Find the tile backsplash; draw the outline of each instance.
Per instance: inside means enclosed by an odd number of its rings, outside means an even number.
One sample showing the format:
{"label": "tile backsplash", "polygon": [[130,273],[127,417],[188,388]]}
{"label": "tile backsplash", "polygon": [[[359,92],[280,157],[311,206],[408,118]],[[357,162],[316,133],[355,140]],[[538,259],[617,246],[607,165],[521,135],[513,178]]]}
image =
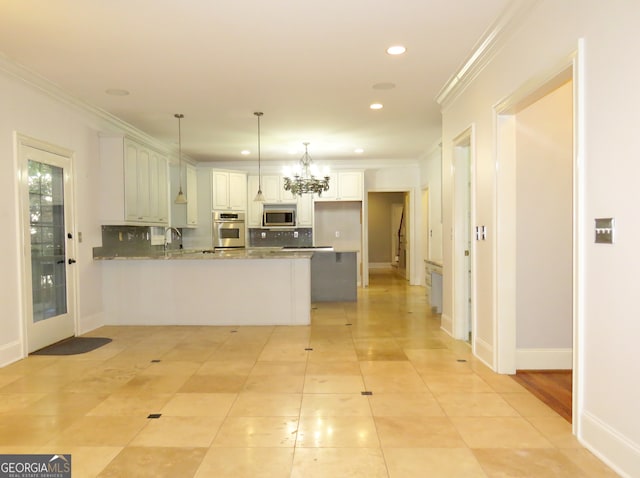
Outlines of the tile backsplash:
{"label": "tile backsplash", "polygon": [[[164,249],[165,233],[166,229],[162,227],[136,226],[102,226],[102,247],[94,248],[93,253],[94,257],[103,256],[136,256],[147,255],[155,253],[162,253]],[[171,243],[168,244],[167,250],[176,250],[182,248],[182,238],[173,230],[171,230]],[[167,230],[166,237],[170,234]]]}
{"label": "tile backsplash", "polygon": [[275,229],[271,229],[249,228],[249,247],[268,247],[297,246],[304,247],[313,245],[313,237],[312,228],[302,228],[281,230]]}

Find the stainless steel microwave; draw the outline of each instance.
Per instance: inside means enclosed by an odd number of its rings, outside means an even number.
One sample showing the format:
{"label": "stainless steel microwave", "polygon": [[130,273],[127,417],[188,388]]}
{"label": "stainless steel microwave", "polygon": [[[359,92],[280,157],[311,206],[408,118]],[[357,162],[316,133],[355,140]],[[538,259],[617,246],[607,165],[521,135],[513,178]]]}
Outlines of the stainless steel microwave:
{"label": "stainless steel microwave", "polygon": [[276,208],[272,208],[265,205],[263,212],[263,218],[262,225],[265,227],[296,227],[296,210],[295,206],[289,207],[284,207],[280,205]]}

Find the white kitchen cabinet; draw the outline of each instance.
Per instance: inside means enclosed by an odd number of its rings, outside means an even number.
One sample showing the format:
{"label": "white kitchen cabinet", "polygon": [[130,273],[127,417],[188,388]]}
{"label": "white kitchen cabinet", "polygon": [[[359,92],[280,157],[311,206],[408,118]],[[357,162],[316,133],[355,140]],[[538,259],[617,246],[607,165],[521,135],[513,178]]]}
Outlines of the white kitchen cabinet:
{"label": "white kitchen cabinet", "polygon": [[220,171],[212,170],[212,209],[217,210],[224,210],[229,208],[229,173],[225,171]]}
{"label": "white kitchen cabinet", "polygon": [[105,224],[136,224],[161,226],[169,224],[169,189],[168,162],[166,156],[152,148],[123,136],[105,136],[100,139],[102,186],[101,222]]}
{"label": "white kitchen cabinet", "polygon": [[304,194],[298,198],[297,203],[297,227],[313,227],[313,196],[310,194]]}
{"label": "white kitchen cabinet", "polygon": [[364,175],[362,171],[335,171],[330,174],[329,190],[322,193],[323,195],[315,197],[315,201],[359,201],[363,200],[363,191]]}
{"label": "white kitchen cabinet", "polygon": [[189,164],[182,165],[182,190],[187,199],[187,204],[176,204],[175,199],[180,188],[180,172],[178,164],[170,167],[170,179],[171,187],[169,201],[171,205],[171,226],[179,228],[190,228],[197,227],[198,223],[198,204],[197,171],[195,167]]}
{"label": "white kitchen cabinet", "polygon": [[254,199],[259,187],[259,180],[258,176],[249,176],[247,182],[248,186],[247,191],[247,217],[246,219],[248,228],[259,228],[262,224],[263,203],[261,202],[254,201]]}
{"label": "white kitchen cabinet", "polygon": [[[311,195],[305,194],[300,197],[295,196],[288,191],[284,191],[283,183],[284,185],[283,177],[278,175],[262,175],[262,189],[266,204],[295,204],[297,211],[297,227],[313,227],[313,199]],[[263,203],[254,201],[259,185],[259,180],[258,176],[249,176],[248,180],[247,201],[248,206],[247,223],[248,227],[257,228],[262,226]]]}
{"label": "white kitchen cabinet", "polygon": [[157,222],[169,225],[169,208],[168,163],[167,157],[160,154],[153,150],[150,150],[148,169],[149,173],[149,188],[148,192],[149,202],[149,217],[152,222]]}
{"label": "white kitchen cabinet", "polygon": [[280,202],[285,203],[297,203],[298,199],[292,192],[284,189],[284,176],[279,176],[279,184],[280,198]]}
{"label": "white kitchen cabinet", "polygon": [[246,211],[247,203],[247,177],[246,173],[234,172],[229,172],[229,209]]}
{"label": "white kitchen cabinet", "polygon": [[187,226],[194,227],[198,225],[198,215],[197,172],[196,168],[190,165],[185,167],[186,179],[186,189],[187,199],[186,212]]}
{"label": "white kitchen cabinet", "polygon": [[216,170],[212,170],[212,210],[246,210],[247,206],[247,178],[246,173],[230,171]]}
{"label": "white kitchen cabinet", "polygon": [[284,191],[284,178],[279,175],[262,175],[262,189],[265,199],[265,203],[270,204],[297,204],[297,198],[289,191]]}

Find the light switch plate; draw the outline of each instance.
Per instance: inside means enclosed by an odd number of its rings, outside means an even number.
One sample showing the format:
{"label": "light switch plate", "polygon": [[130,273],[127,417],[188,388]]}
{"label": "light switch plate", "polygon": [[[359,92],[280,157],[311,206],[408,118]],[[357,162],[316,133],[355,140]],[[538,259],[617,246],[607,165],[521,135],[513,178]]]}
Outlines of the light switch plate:
{"label": "light switch plate", "polygon": [[614,218],[595,218],[595,243],[604,244],[612,244],[614,241],[614,234],[615,222]]}

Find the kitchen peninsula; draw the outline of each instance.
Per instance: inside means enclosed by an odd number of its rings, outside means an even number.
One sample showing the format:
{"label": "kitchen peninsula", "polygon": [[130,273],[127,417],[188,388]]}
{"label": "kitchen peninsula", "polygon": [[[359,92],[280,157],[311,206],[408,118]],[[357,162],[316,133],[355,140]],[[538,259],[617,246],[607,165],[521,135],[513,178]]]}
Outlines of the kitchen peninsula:
{"label": "kitchen peninsula", "polygon": [[310,262],[313,252],[272,250],[240,250],[211,253],[182,251],[135,257],[94,257],[102,264],[105,324],[111,325],[308,325],[310,321],[311,298],[310,293]]}

